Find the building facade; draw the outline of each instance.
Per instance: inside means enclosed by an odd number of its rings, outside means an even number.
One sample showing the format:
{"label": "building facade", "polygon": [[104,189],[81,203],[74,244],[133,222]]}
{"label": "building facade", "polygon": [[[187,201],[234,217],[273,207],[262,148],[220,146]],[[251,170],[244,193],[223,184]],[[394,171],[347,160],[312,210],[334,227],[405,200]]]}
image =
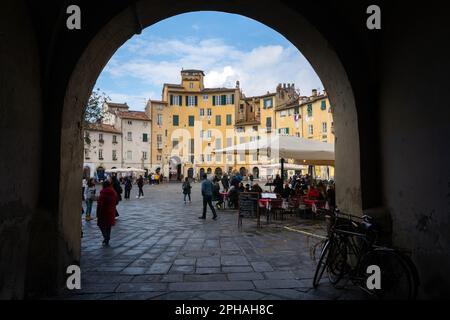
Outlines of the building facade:
{"label": "building facade", "polygon": [[[185,177],[198,177],[204,174],[220,174],[226,172],[239,171],[243,174],[251,173],[256,178],[274,173],[264,169],[264,165],[273,162],[269,154],[243,152],[236,154],[218,154],[216,150],[251,141],[273,134],[288,135],[334,143],[332,111],[326,92],[319,94],[315,89],[309,97],[299,95],[294,84],[279,84],[274,92],[268,92],[262,96],[247,97],[243,94],[238,81],[234,88],[204,88],[204,72],[200,70],[181,70],[181,84],[164,84],[162,92],[162,100],[148,100],[145,113],[152,123],[151,136],[151,171],[160,172],[175,181]],[[325,176],[320,169],[316,174]]]}
{"label": "building facade", "polygon": [[137,168],[149,171],[151,166],[150,152],[151,150],[151,123],[150,119],[145,112],[139,111],[130,111],[128,105],[116,103],[108,102],[103,105],[104,119],[102,124],[88,124],[84,131],[85,139],[85,160],[84,167],[86,176],[89,168],[89,176],[93,177],[102,178],[105,170],[117,168]]}

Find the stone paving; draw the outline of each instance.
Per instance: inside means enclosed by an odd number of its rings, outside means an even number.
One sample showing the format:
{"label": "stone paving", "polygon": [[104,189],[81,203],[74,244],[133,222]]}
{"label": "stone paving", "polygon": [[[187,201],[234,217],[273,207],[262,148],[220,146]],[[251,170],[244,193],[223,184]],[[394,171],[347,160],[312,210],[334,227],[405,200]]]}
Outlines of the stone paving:
{"label": "stone paving", "polygon": [[291,224],[301,225],[302,221],[285,221],[267,225],[263,221],[263,228],[257,230],[255,220],[244,219],[243,228],[240,232],[237,226],[237,212],[230,210],[218,211],[219,219],[214,221],[209,210],[205,221],[198,218],[201,214],[200,184],[193,184],[192,203],[184,204],[180,185],[176,182],[144,187],[145,198],[136,200],[137,188],[133,188],[131,200],[122,201],[118,208],[120,216],[113,230],[109,247],[103,247],[101,234],[95,221],[83,222],[82,257],[81,261],[82,279],[82,290],[64,294],[61,299],[175,299],[238,300],[312,299],[364,299],[360,290],[337,290],[331,287],[325,279],[318,289],[311,288],[315,262],[311,256],[311,250],[319,240],[297,232],[286,230],[282,225]]}

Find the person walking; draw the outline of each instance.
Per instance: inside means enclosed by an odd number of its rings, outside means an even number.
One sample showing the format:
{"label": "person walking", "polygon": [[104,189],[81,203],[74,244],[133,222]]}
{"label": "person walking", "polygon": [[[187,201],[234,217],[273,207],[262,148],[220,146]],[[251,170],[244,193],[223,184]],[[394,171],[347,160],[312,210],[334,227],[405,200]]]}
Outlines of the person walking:
{"label": "person walking", "polygon": [[204,180],[203,179],[201,186],[201,191],[203,199],[203,213],[201,217],[198,218],[201,219],[206,219],[206,214],[207,206],[208,204],[213,214],[213,219],[216,220],[217,216],[216,212],[212,203],[213,189],[213,183],[209,180],[207,178],[207,174],[202,175]]}
{"label": "person walking", "polygon": [[132,187],[132,185],[131,178],[127,176],[125,179],[125,199],[128,200],[130,199],[130,195]]}
{"label": "person walking", "polygon": [[90,178],[85,188],[85,194],[84,196],[86,204],[86,212],[85,219],[86,221],[90,221],[92,220],[91,216],[93,203],[96,199],[96,189],[95,182],[94,178]]}
{"label": "person walking", "polygon": [[191,190],[192,188],[190,184],[189,179],[190,178],[186,177],[184,182],[183,183],[182,188],[184,196],[184,202],[186,205],[186,196],[188,196],[190,204],[191,202]]}
{"label": "person walking", "polygon": [[111,233],[111,228],[115,225],[116,205],[118,202],[118,195],[114,189],[112,183],[107,180],[103,182],[103,188],[100,193],[97,206],[97,224],[101,231],[104,239],[102,244],[107,247],[109,244]]}
{"label": "person walking", "polygon": [[138,196],[135,197],[139,199],[141,198],[144,198],[143,188],[144,182],[144,180],[141,174],[137,180],[137,183],[139,190]]}
{"label": "person walking", "polygon": [[119,217],[119,214],[117,210],[117,206],[122,199],[122,197],[121,195],[123,191],[119,181],[117,177],[117,174],[113,173],[110,183],[111,183],[114,190],[117,194],[116,213],[116,217]]}
{"label": "person walking", "polygon": [[222,177],[221,181],[224,189],[225,189],[225,192],[228,192],[230,186],[229,181],[228,175],[225,173]]}

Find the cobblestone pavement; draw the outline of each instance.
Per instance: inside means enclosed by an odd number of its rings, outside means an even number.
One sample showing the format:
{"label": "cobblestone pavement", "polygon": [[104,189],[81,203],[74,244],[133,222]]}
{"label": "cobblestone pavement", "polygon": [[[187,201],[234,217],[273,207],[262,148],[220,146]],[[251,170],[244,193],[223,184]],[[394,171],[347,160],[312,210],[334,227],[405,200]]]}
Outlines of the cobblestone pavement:
{"label": "cobblestone pavement", "polygon": [[[65,294],[60,299],[204,299],[210,300],[251,299],[363,299],[361,290],[337,290],[329,285],[326,279],[318,289],[311,288],[315,263],[311,257],[311,248],[320,240],[283,228],[282,224],[267,225],[263,222],[263,228],[257,230],[255,220],[244,220],[242,232],[238,230],[236,211],[227,210],[219,211],[219,220],[213,221],[211,211],[207,211],[207,220],[200,220],[201,208],[200,184],[193,184],[192,203],[184,204],[180,183],[168,183],[156,186],[144,186],[145,198],[136,200],[137,188],[133,188],[131,200],[122,201],[118,208],[120,216],[113,230],[109,247],[103,247],[101,234],[95,221],[83,222],[82,257],[81,261],[82,279],[82,290]],[[297,219],[295,225],[302,225]],[[288,225],[292,221],[282,221]]]}

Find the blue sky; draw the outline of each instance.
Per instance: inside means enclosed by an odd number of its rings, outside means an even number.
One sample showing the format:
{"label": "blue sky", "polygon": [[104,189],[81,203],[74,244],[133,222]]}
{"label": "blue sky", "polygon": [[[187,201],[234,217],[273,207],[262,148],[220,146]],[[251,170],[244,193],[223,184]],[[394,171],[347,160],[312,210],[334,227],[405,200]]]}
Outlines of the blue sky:
{"label": "blue sky", "polygon": [[195,12],[175,16],[148,27],[139,35],[134,36],[119,49],[107,64],[96,83],[96,87],[106,92],[114,102],[126,102],[134,110],[143,110],[148,99],[161,100],[162,83],[180,83],[180,69],[200,69],[205,71],[205,86],[210,87],[234,87],[236,80],[240,81],[244,94],[248,96],[265,94],[268,90],[273,92],[278,83],[294,83],[303,95],[309,95],[313,88],[323,90],[323,85],[309,63],[291,43],[276,31],[254,20],[239,15],[216,12]]}

